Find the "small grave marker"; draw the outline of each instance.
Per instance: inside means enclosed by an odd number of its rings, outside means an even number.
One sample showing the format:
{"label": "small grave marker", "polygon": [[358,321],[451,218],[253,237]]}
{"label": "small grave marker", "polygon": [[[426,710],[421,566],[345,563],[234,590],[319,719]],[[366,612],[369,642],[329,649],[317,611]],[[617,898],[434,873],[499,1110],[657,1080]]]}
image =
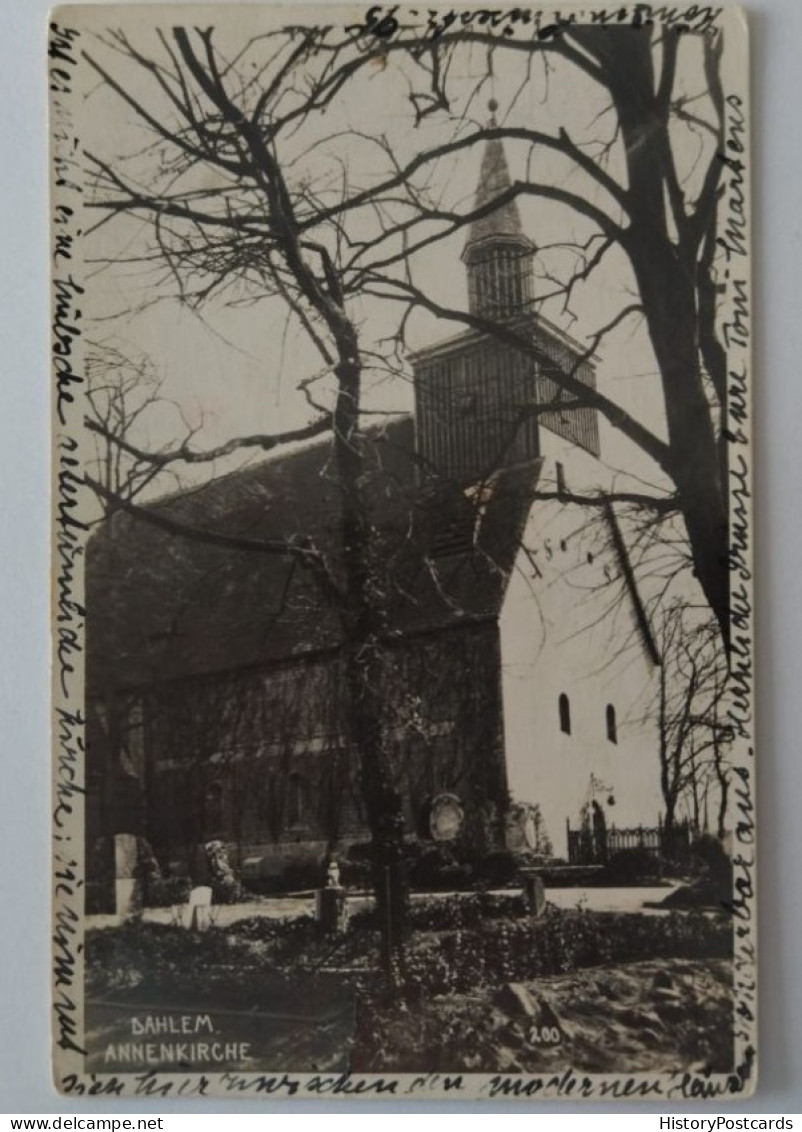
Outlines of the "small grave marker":
{"label": "small grave marker", "polygon": [[534,917],[538,917],[543,914],[546,904],[545,887],[542,878],[536,870],[521,870],[523,889],[523,895],[530,913]]}

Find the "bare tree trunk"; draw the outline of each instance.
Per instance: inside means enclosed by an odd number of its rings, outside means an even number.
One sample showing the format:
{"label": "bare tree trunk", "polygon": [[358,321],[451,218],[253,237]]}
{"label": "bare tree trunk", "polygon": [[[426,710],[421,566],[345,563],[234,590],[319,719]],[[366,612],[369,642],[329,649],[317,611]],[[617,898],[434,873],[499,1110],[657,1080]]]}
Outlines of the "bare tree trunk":
{"label": "bare tree trunk", "polygon": [[358,754],[363,795],[371,834],[374,889],[382,942],[382,959],[392,987],[403,977],[403,955],[407,930],[407,897],[404,873],[404,820],[401,794],[396,784],[387,751],[382,718],[383,700],[383,669],[380,640],[381,620],[381,595],[376,593],[377,581],[372,565],[371,531],[366,501],[361,487],[364,459],[358,424],[361,373],[355,335],[337,341],[343,362],[338,368],[339,389],[334,419],[335,450],[340,482],[343,552],[346,577],[343,619],[348,731]]}
{"label": "bare tree trunk", "polygon": [[[622,242],[632,264],[641,297],[644,314],[660,373],[666,407],[671,468],[689,538],[695,572],[727,643],[729,639],[729,574],[727,566],[728,515],[727,486],[722,475],[725,468],[701,371],[699,311],[695,292],[701,239],[695,225],[682,219],[676,231],[669,231],[665,189],[673,171],[664,92],[656,78],[650,38],[636,30],[621,30],[626,39],[626,51],[620,50],[621,44],[595,29],[586,34],[602,64],[621,127],[628,173],[628,204],[631,223]],[[664,51],[673,50],[667,33]]]}
{"label": "bare tree trunk", "polygon": [[659,737],[660,783],[665,809],[662,831],[661,851],[665,854],[671,854],[675,836],[675,815],[678,796],[678,784],[671,747],[668,692],[668,676],[666,672],[665,658],[668,651],[668,629],[664,624],[663,633],[663,662],[660,667],[659,680]]}
{"label": "bare tree trunk", "polygon": [[695,834],[698,835],[701,829],[701,803],[696,758],[695,753],[692,756],[692,761],[690,771],[690,781],[692,805],[693,817],[693,829]]}
{"label": "bare tree trunk", "polygon": [[[727,563],[728,516],[725,484],[721,481],[721,465],[695,343],[698,332],[692,287],[679,281],[684,269],[669,251],[657,256],[653,245],[641,247],[638,257],[640,284],[646,304],[647,321],[664,386],[673,475],[688,533],[695,573],[719,625],[724,641],[729,640],[729,575]],[[659,294],[672,294],[672,302],[658,301]]]}
{"label": "bare tree trunk", "polygon": [[719,787],[719,802],[717,814],[717,823],[716,834],[719,841],[723,842],[726,831],[726,817],[728,805],[729,783],[730,776],[723,762],[723,755],[721,749],[721,736],[716,726],[713,737],[713,760],[714,768]]}
{"label": "bare tree trunk", "polygon": [[717,819],[717,837],[719,841],[723,842],[726,834],[726,816],[728,804],[729,778],[725,775],[719,775],[720,792]]}

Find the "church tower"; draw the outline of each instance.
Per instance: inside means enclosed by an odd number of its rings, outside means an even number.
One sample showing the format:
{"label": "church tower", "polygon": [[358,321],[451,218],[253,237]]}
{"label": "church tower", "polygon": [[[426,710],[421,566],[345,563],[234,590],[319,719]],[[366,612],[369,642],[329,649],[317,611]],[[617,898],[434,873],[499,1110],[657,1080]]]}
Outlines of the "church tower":
{"label": "church tower", "polygon": [[[598,456],[598,428],[595,411],[584,407],[570,408],[570,400],[553,377],[562,370],[592,387],[596,384],[591,363],[581,357],[582,348],[534,310],[533,274],[535,246],[524,233],[502,141],[493,137],[485,145],[466,243],[461,257],[467,272],[469,314],[509,326],[532,343],[530,349],[518,349],[491,333],[472,328],[417,353],[412,359],[414,369],[416,448],[422,478],[446,479],[465,487],[487,479],[500,469],[541,457],[541,427]],[[554,404],[554,410],[543,411],[543,404]],[[498,108],[494,101],[490,103],[491,115]]]}
{"label": "church tower", "polygon": [[[468,273],[469,313],[495,319],[509,319],[531,310],[533,301],[533,261],[534,245],[523,233],[517,202],[514,197],[504,198],[512,187],[504,148],[500,139],[492,139],[487,144],[482,161],[478,186],[472,211],[478,214],[471,224],[462,257]],[[489,104],[491,115],[495,114],[497,103],[493,99]],[[496,128],[494,115],[489,122],[489,128]],[[494,207],[493,201],[503,200]]]}

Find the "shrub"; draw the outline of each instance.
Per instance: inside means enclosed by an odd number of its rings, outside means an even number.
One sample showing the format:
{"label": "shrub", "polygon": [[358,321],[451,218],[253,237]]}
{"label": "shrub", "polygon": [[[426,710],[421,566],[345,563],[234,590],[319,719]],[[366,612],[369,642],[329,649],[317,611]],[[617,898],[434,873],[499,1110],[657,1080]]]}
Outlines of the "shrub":
{"label": "shrub", "polygon": [[474,910],[473,927],[443,932],[436,940],[425,936],[413,942],[407,968],[411,995],[440,994],[469,991],[481,985],[506,980],[526,981],[543,976],[571,972],[581,968],[664,957],[714,958],[730,956],[732,947],[732,925],[724,919],[693,915],[644,916],[637,914],[604,914],[551,909],[539,920],[523,917],[517,920],[485,918],[477,923]]}
{"label": "shrub", "polygon": [[314,861],[287,864],[281,871],[274,874],[248,879],[248,888],[252,893],[260,895],[283,894],[295,892],[306,892],[320,888],[325,882],[325,868],[322,863]]}
{"label": "shrub", "polygon": [[344,886],[354,888],[370,888],[372,883],[372,875],[370,862],[363,860],[350,860],[346,859],[339,862],[341,882]]}
{"label": "shrub", "polygon": [[372,844],[368,841],[363,842],[357,842],[350,845],[347,852],[346,860],[351,862],[371,864],[372,856]]}
{"label": "shrub", "polygon": [[720,842],[715,838],[709,835],[704,835],[695,842],[692,848],[692,857],[699,864],[703,878],[721,889],[723,893],[727,895],[731,892],[732,882],[732,863]]}
{"label": "shrub", "polygon": [[184,988],[193,990],[197,987],[199,978],[208,981],[215,969],[243,969],[254,964],[247,941],[234,939],[217,927],[200,932],[163,924],[150,923],[134,920],[119,927],[88,932],[86,936],[86,963],[89,983],[107,993],[126,988],[145,986],[156,992],[178,993]]}
{"label": "shrub", "polygon": [[189,897],[191,886],[190,878],[178,877],[153,877],[143,886],[145,891],[144,900],[145,907],[167,907],[186,903]]}
{"label": "shrub", "polygon": [[409,882],[412,888],[427,890],[446,890],[452,888],[460,889],[469,885],[472,878],[470,867],[459,860],[451,848],[436,844],[425,849],[413,860],[408,869]]}
{"label": "shrub", "polygon": [[[476,893],[413,905],[406,968],[407,993],[411,999],[440,994],[467,993],[505,981],[526,981],[585,968],[663,958],[729,958],[732,953],[732,924],[730,918],[689,913],[654,916],[548,909],[538,920],[526,914],[521,896]],[[310,916],[281,921],[255,916],[226,928],[214,927],[202,932],[135,920],[118,928],[88,931],[86,939],[88,993],[97,998],[133,993],[150,1002],[155,994],[167,1002],[212,995],[232,1007],[261,998],[267,1003],[310,990],[310,980],[323,963],[331,961],[332,940],[321,938],[315,921]],[[358,975],[328,974],[332,987],[353,992],[377,983],[378,938],[372,912],[357,912],[337,947],[336,965],[364,967]]]}
{"label": "shrub", "polygon": [[97,881],[87,881],[85,888],[85,909],[86,915],[114,913],[115,909],[114,879],[105,879]]}
{"label": "shrub", "polygon": [[508,850],[501,850],[488,853],[477,860],[474,865],[474,874],[477,881],[489,887],[503,887],[511,883],[516,879],[521,862],[520,858]]}
{"label": "shrub", "polygon": [[489,893],[472,893],[435,900],[413,905],[410,914],[410,925],[414,931],[444,931],[476,928],[483,919],[496,919],[504,917],[519,917],[528,914],[523,896],[514,894],[497,896]]}
{"label": "shrub", "polygon": [[[465,838],[446,843],[409,838],[405,842],[404,849],[408,880],[411,888],[420,891],[462,891],[473,888],[504,887],[516,881],[521,865],[529,863],[541,864],[543,859],[530,855],[517,855],[507,850],[494,850],[490,852],[477,852],[477,845]],[[346,865],[341,864],[341,868],[365,867],[360,879],[363,884],[369,885],[371,881],[369,866],[371,858],[371,846],[368,841],[350,846]]]}
{"label": "shrub", "polygon": [[[704,835],[696,841],[692,847],[689,865],[693,875],[692,882],[674,891],[662,902],[663,906],[671,908],[719,908],[727,905],[732,898],[732,863],[718,840],[708,835]],[[684,875],[687,877],[689,871],[686,867]]]}
{"label": "shrub", "polygon": [[611,885],[620,884],[627,885],[658,876],[660,872],[659,862],[647,850],[640,848],[623,849],[612,856],[605,867],[604,874],[604,882]]}

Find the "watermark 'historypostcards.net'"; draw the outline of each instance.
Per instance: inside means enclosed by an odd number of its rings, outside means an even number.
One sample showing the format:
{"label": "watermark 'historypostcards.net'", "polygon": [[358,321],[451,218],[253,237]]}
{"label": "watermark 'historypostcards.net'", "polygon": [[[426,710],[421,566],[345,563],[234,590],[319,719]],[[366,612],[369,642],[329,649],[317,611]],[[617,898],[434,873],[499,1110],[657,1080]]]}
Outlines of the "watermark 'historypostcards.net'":
{"label": "watermark 'historypostcards.net'", "polygon": [[56,1086],[66,1094],[137,1096],[720,1099],[752,1092],[756,1080],[749,182],[746,25],[739,10],[706,6],[522,7],[66,6],[51,13],[48,58],[51,145],[53,481],[53,1037]]}

